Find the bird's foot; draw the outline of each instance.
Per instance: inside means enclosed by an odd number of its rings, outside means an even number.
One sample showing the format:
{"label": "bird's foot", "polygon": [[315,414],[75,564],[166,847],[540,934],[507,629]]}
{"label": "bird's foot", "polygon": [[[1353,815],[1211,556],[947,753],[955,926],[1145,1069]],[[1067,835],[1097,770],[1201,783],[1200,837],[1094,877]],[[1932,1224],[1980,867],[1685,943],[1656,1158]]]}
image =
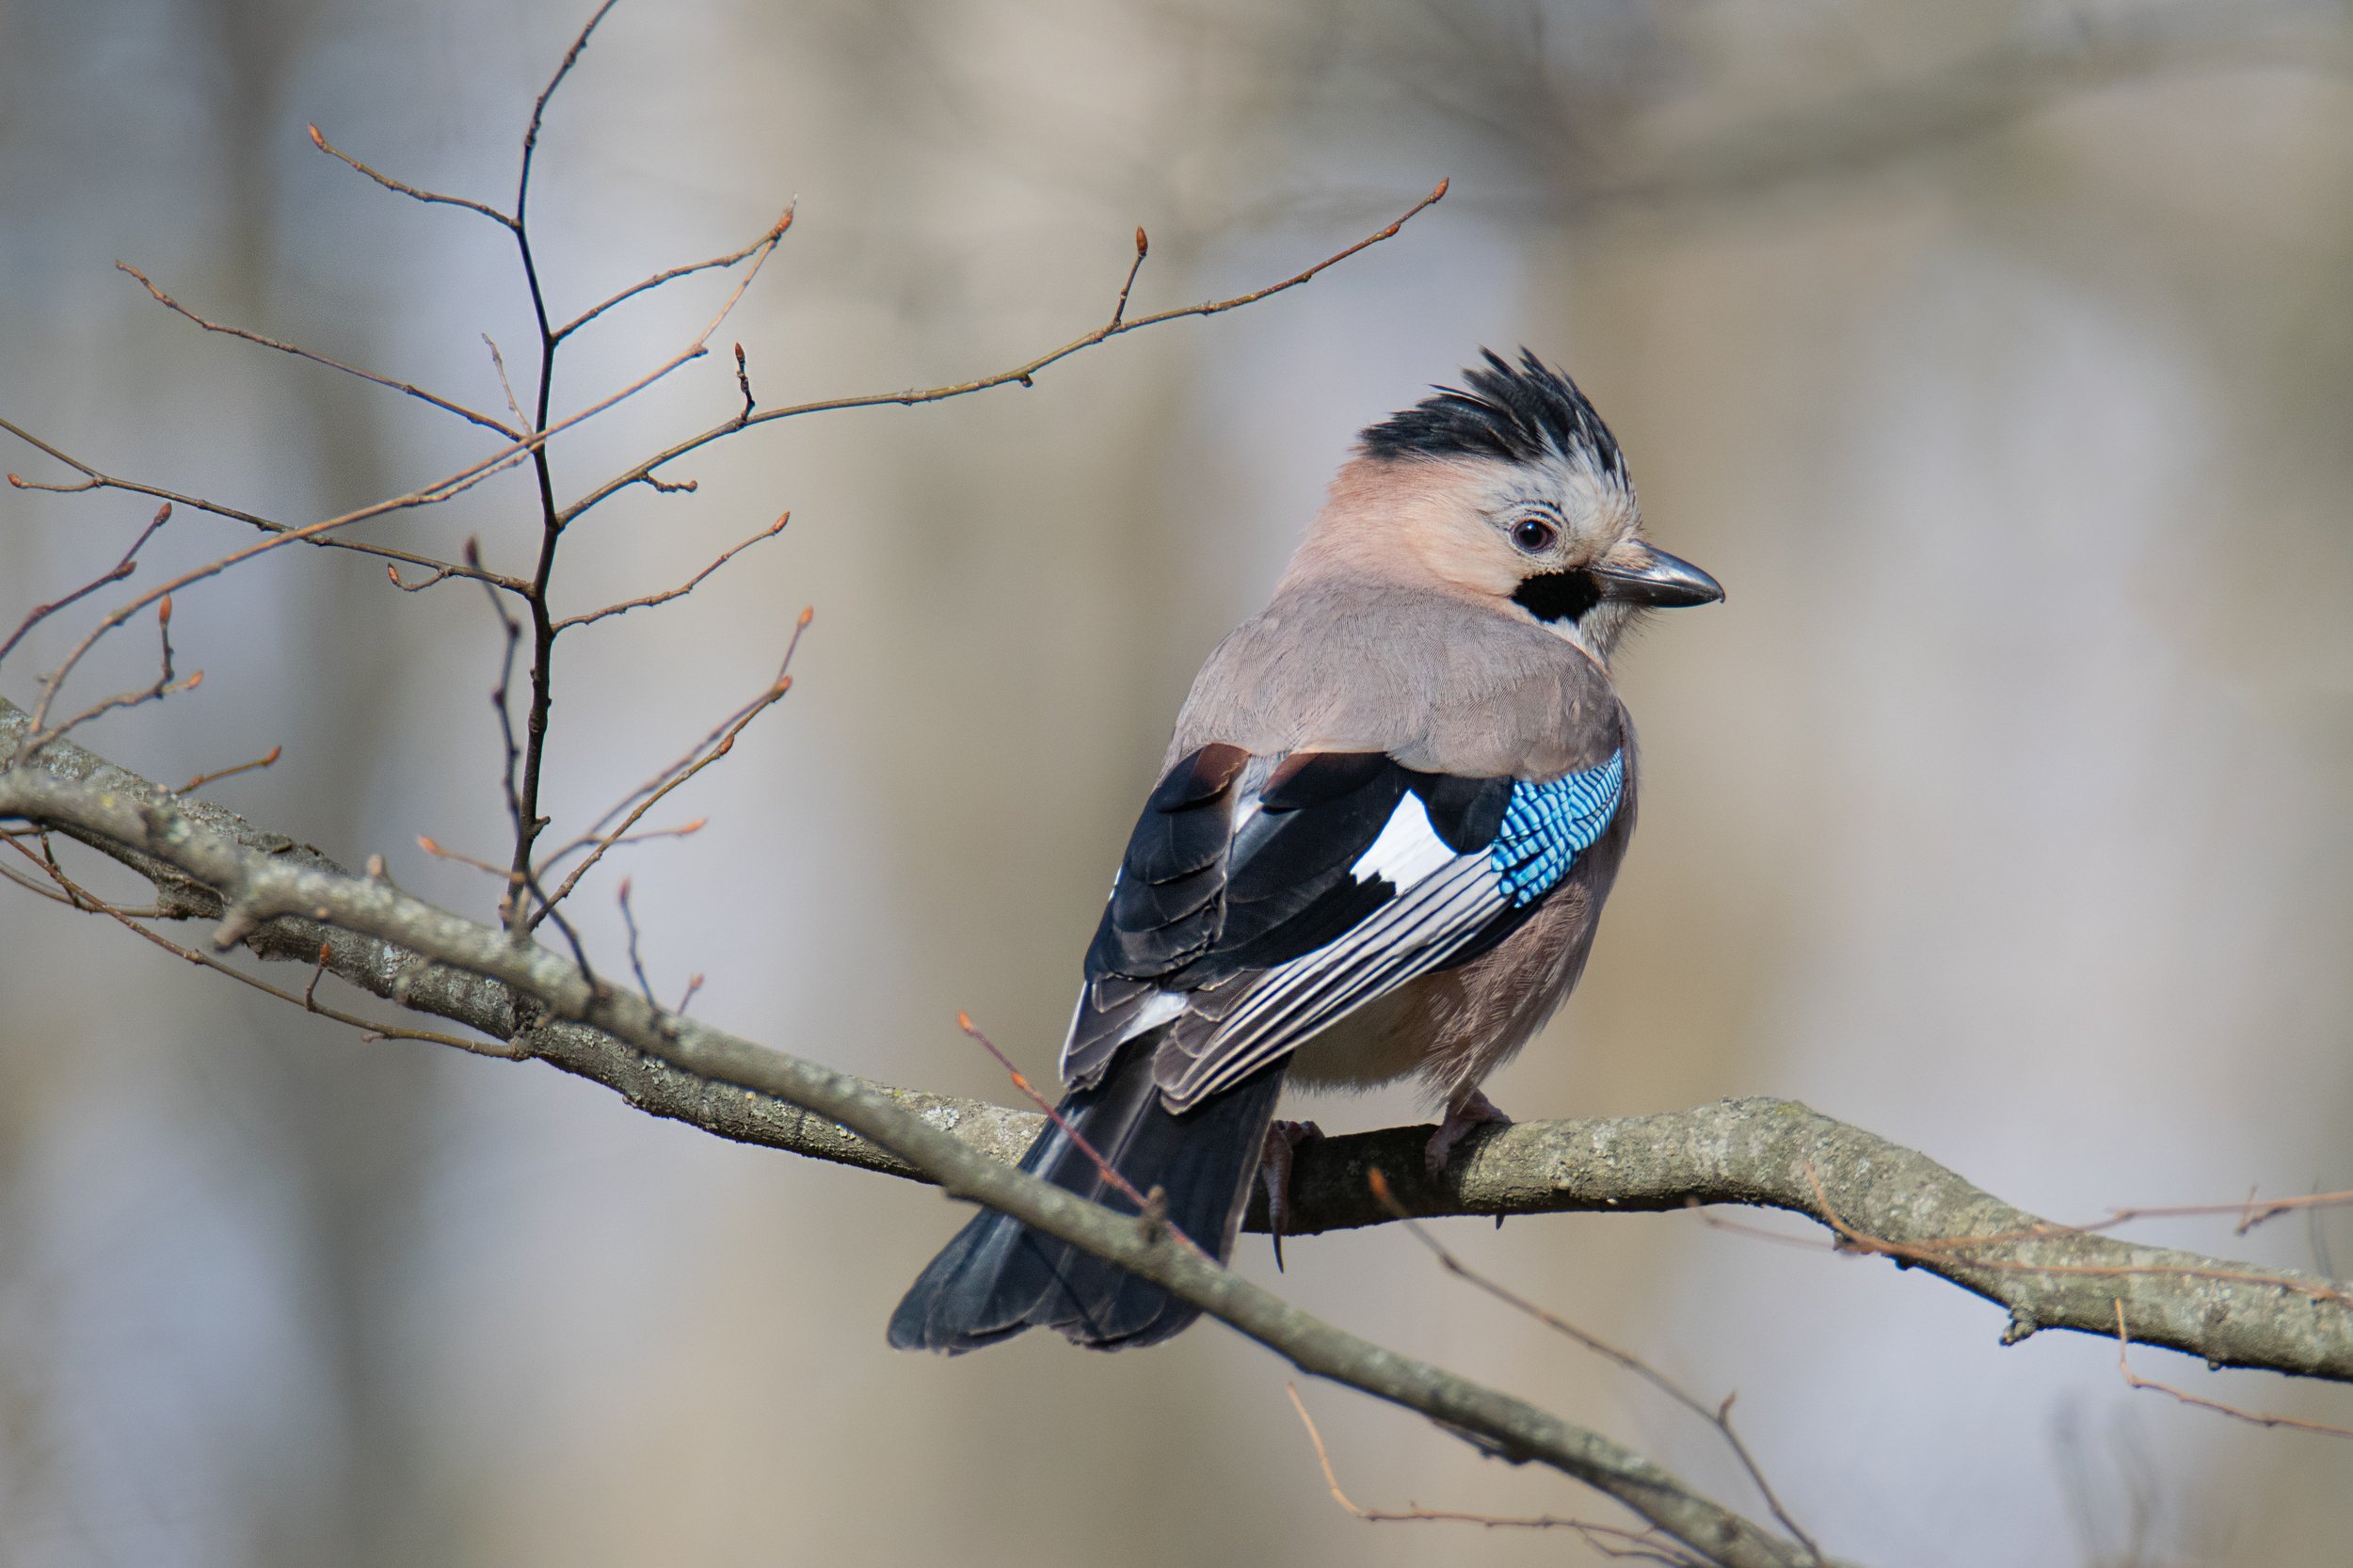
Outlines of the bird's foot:
{"label": "bird's foot", "polygon": [[1427,1143],[1424,1153],[1426,1170],[1433,1176],[1444,1169],[1455,1146],[1474,1129],[1483,1125],[1509,1126],[1513,1120],[1495,1105],[1480,1091],[1474,1088],[1449,1105],[1442,1120]]}
{"label": "bird's foot", "polygon": [[1269,1226],[1278,1272],[1283,1269],[1282,1243],[1289,1220],[1289,1185],[1294,1151],[1300,1144],[1325,1136],[1316,1123],[1276,1120],[1268,1128],[1258,1174],[1268,1195]]}

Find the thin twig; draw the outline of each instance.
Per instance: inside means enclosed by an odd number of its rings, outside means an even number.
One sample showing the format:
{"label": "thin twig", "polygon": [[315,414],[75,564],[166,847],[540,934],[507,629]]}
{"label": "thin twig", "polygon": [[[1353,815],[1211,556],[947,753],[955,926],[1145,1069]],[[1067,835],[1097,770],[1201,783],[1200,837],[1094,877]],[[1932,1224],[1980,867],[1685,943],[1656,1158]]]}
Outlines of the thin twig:
{"label": "thin twig", "polygon": [[[27,633],[41,621],[109,584],[129,578],[136,569],[136,556],[150,539],[170,518],[173,506],[168,501],[159,507],[114,567],[104,573],[57,600],[35,607],[5,640],[0,642],[0,662],[4,662]],[[17,476],[10,474],[10,482],[17,483]]]}
{"label": "thin twig", "polygon": [[[552,915],[568,937],[573,934],[536,884],[536,849],[546,821],[538,812],[546,747],[553,699],[555,621],[551,607],[550,589],[560,543],[570,518],[557,504],[548,447],[542,439],[531,453],[541,514],[541,540],[527,602],[531,617],[530,698],[526,715],[511,867],[538,901],[537,912],[510,911],[510,928],[519,937]],[[513,232],[541,344],[534,425],[544,431],[548,424],[556,359],[562,341],[552,325],[528,225],[528,199],[536,152],[549,103],[568,76],[616,0],[603,0],[581,29],[534,106],[520,152]],[[707,353],[708,341],[749,290],[784,232],[780,224],[753,248],[748,265],[689,350],[660,374]],[[585,954],[573,936],[575,953]]]}
{"label": "thin twig", "polygon": [[648,981],[640,957],[639,932],[631,905],[632,879],[625,876],[617,887],[617,904],[626,932],[627,956],[642,995],[649,1007],[658,1011],[660,1006]]}
{"label": "thin twig", "polygon": [[1513,1290],[1466,1264],[1406,1210],[1390,1191],[1385,1173],[1375,1166],[1367,1172],[1367,1181],[1374,1195],[1448,1272],[1639,1377],[1717,1430],[1773,1516],[1818,1565],[1826,1560],[1817,1543],[1787,1512],[1756,1459],[1729,1418],[1736,1396],[1732,1393],[1712,1407],[1640,1357],[1607,1341]]}
{"label": "thin twig", "polygon": [[[165,488],[108,474],[8,421],[0,419],[0,429],[84,475],[80,484],[61,485],[35,481],[10,472],[5,479],[14,488],[61,494],[105,490],[139,495],[251,526],[270,535],[302,533],[290,525],[235,507]],[[455,565],[411,552],[336,537],[312,529],[300,541],[318,548],[345,551],[456,575],[480,576],[511,592],[521,592],[529,586],[520,580],[485,573],[471,573]],[[356,520],[343,519],[336,525]]]}
{"label": "thin twig", "polygon": [[1545,1529],[1566,1528],[1577,1532],[1607,1556],[1669,1564],[1671,1568],[1705,1568],[1708,1560],[1689,1554],[1688,1549],[1653,1530],[1638,1532],[1573,1518],[1551,1516],[1501,1516],[1452,1511],[1432,1510],[1409,1503],[1405,1510],[1370,1510],[1356,1503],[1340,1486],[1325,1444],[1294,1383],[1286,1382],[1286,1392],[1307,1432],[1330,1496],[1351,1515],[1370,1523],[1458,1523],[1477,1525],[1484,1528]]}
{"label": "thin twig", "polygon": [[1142,1192],[1084,1137],[1050,1100],[1038,1092],[1024,1073],[976,1026],[968,1014],[959,1011],[956,1021],[960,1031],[982,1045],[1008,1075],[1014,1086],[1044,1114],[1095,1167],[1106,1183],[1135,1206],[1137,1214],[1166,1231],[1197,1255],[1207,1259],[1210,1256],[1180,1228],[1165,1220],[1166,1198],[1157,1188],[1151,1195]]}
{"label": "thin twig", "polygon": [[160,647],[160,670],[156,680],[148,686],[109,696],[45,730],[38,728],[56,694],[62,672],[44,680],[40,701],[35,714],[36,726],[32,745],[36,750],[108,712],[163,700],[173,695],[191,691],[200,686],[205,676],[200,668],[183,679],[176,676],[169,629],[173,600],[168,592],[158,600],[156,619]]}
{"label": "thin twig", "polygon": [[1117,328],[1123,320],[1129,295],[1148,250],[1148,238],[1144,230],[1140,224],[1135,231],[1135,256],[1128,272],[1120,288],[1109,324],[1113,328]]}
{"label": "thin twig", "polygon": [[787,511],[767,528],[744,539],[728,550],[679,587],[606,606],[600,609],[557,621],[553,629],[558,633],[574,627],[584,626],[636,609],[653,607],[688,595],[742,552],[780,533],[789,522],[791,514]]}
{"label": "thin twig", "polygon": [[512,440],[521,440],[521,431],[415,385],[338,360],[295,344],[246,328],[211,321],[168,295],[137,267],[118,259],[116,268],[137,280],[157,302],[207,331],[231,336],[328,368],[419,400]]}
{"label": "thin twig", "polygon": [[470,199],[435,192],[418,187],[383,173],[331,144],[314,123],[306,127],[314,148],[336,158],[385,188],[406,196],[424,203],[454,206],[476,213],[511,231],[518,226],[515,218],[485,203]]}
{"label": "thin twig", "polygon": [[659,288],[668,283],[703,271],[733,267],[765,245],[772,246],[791,228],[795,214],[792,207],[789,206],[766,233],[737,250],[707,260],[673,267],[639,280],[556,328],[552,334],[558,343],[614,308],[637,296]]}
{"label": "thin twig", "polygon": [[2344,1438],[2353,1438],[2352,1429],[2281,1415],[2260,1413],[2197,1396],[2168,1384],[2140,1377],[2132,1370],[2128,1358],[2131,1346],[2123,1303],[2121,1298],[2114,1301],[2117,1327],[2119,1369],[2126,1384],[2133,1388],[2160,1391],[2185,1404],[2215,1412],[2258,1427],[2290,1429]]}
{"label": "thin twig", "polygon": [[208,785],[225,778],[249,772],[266,769],[274,765],[282,757],[282,745],[273,745],[269,752],[260,758],[229,767],[196,776],[173,792],[183,796],[188,795]]}
{"label": "thin twig", "polygon": [[966,395],[1011,384],[1029,386],[1037,373],[1058,361],[1121,335],[1183,318],[1219,314],[1298,287],[1356,253],[1397,235],[1405,223],[1445,197],[1450,182],[1444,181],[1386,227],[1282,280],[1249,293],[1126,320],[1123,312],[1096,328],[1011,369],[963,382],[925,389],[833,398],[767,409],[746,419],[733,418],[676,444],[597,487],[564,510],[568,522],[678,457],[750,425],[820,412],[877,406],[923,404]]}
{"label": "thin twig", "polygon": [[[86,634],[45,685],[34,727],[26,735],[10,764],[19,765],[58,736],[43,729],[40,721],[55,695],[56,688],[97,642],[141,610],[174,592],[227,571],[257,556],[291,543],[309,541],[337,529],[381,515],[440,503],[467,491],[492,475],[541,452],[552,437],[594,417],[650,387],[684,364],[707,353],[707,340],[756,275],[755,265],[695,344],[662,366],[566,419],[532,432],[522,442],[410,492],[307,525],[282,529],[262,541],[185,573],[112,612]],[[523,590],[544,598],[544,584],[536,582]],[[468,574],[487,583],[495,579],[480,570]],[[0,424],[22,436],[15,426]]]}
{"label": "thin twig", "polygon": [[[586,857],[568,874],[529,922],[533,927],[570,893],[589,870],[625,836],[659,802],[708,766],[728,754],[738,737],[758,715],[788,695],[792,685],[790,665],[800,640],[813,617],[813,609],[804,609],[797,620],[775,680],[762,693],[728,717],[680,758],[635,790],[594,823],[586,833],[550,855],[540,870],[549,871],[574,853],[586,850]],[[607,833],[602,830],[619,814],[622,820]]]}
{"label": "thin twig", "polygon": [[317,957],[311,979],[303,993],[302,1000],[305,1010],[314,1013],[319,1011],[315,999],[315,992],[318,984],[327,972],[332,958],[332,945],[330,940],[322,940],[319,946]]}
{"label": "thin twig", "polygon": [[504,881],[512,876],[507,868],[446,847],[428,835],[417,835],[415,840],[419,848],[431,856],[465,866]]}
{"label": "thin twig", "polygon": [[[514,837],[520,840],[525,836],[524,810],[517,781],[520,752],[509,700],[511,683],[522,627],[495,593],[488,593],[488,601],[502,630],[503,639],[499,675],[489,696],[499,723],[504,759],[501,772],[502,792]],[[502,920],[512,929],[520,930],[524,912],[519,894],[528,868],[510,869],[507,888],[502,899]],[[470,537],[465,545],[469,562],[479,561],[479,540]]]}
{"label": "thin twig", "polygon": [[[524,1059],[526,1053],[504,1041],[467,1038],[446,1033],[377,1023],[315,1002],[311,993],[317,984],[316,974],[302,996],[279,988],[200,951],[184,946],[139,923],[134,917],[144,912],[116,905],[81,888],[52,863],[40,868],[67,891],[66,901],[86,911],[109,917],[148,942],[188,962],[212,970],[265,994],[337,1022],[364,1031],[362,1038],[411,1040],[454,1048],[476,1055],[509,1061]],[[11,845],[40,864],[40,859],[19,845]]]}
{"label": "thin twig", "polygon": [[489,353],[494,371],[508,407],[519,427],[527,425],[529,422],[522,410],[512,385],[499,346],[487,331],[480,335]]}

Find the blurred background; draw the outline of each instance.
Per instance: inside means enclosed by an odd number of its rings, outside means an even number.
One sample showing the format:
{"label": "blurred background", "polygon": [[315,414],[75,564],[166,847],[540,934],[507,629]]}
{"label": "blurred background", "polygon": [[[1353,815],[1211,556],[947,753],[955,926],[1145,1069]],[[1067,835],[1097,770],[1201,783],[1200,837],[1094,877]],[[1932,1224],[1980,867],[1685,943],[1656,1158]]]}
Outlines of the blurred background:
{"label": "blurred background", "polygon": [[[1632,1112],[1785,1094],[1913,1145],[2043,1214],[2353,1187],[2353,14],[2343,4],[1933,0],[1179,0],[1105,7],[1061,0],[627,0],[551,110],[534,210],[556,312],[752,238],[795,195],[800,219],[711,358],[555,449],[568,492],[733,411],[736,335],[763,404],[949,381],[1015,364],[1100,322],[1145,225],[1138,311],[1261,286],[1376,229],[1446,175],[1454,192],[1394,241],[1251,310],[1128,338],[986,397],[785,422],[702,452],[580,525],[556,590],[574,610],[674,584],[789,507],[793,522],[694,597],[568,639],[551,763],[559,836],[671,758],[768,680],[795,613],[816,606],[792,696],[675,803],[709,829],[627,854],[654,983],[727,1027],[879,1079],[1005,1099],[1002,1075],[954,1031],[959,1008],[1047,1078],[1103,888],[1194,665],[1264,596],[1353,432],[1492,347],[1530,346],[1576,373],[1627,447],[1655,537],[1723,579],[1725,606],[1658,620],[1618,662],[1648,749],[1643,823],[1580,995],[1493,1091],[1519,1117]],[[0,1560],[37,1565],[1588,1561],[1564,1535],[1354,1522],[1327,1496],[1274,1358],[1211,1324],[1151,1353],[1096,1359],[1037,1337],[952,1363],[888,1353],[884,1317],[960,1214],[930,1192],[661,1125],[555,1072],[354,1037],[11,888],[0,896]],[[381,192],[310,148],[305,122],[401,178],[506,204],[528,104],[588,8],[584,0],[8,0],[0,6],[0,414],[108,470],[300,522],[411,488],[485,450],[470,426],[168,315],[109,264],[132,261],[194,308],[498,408],[486,332],[525,369],[528,305],[499,230]],[[1938,1282],[1673,1215],[1442,1225],[1471,1260],[1737,1411],[1784,1498],[1830,1549],[1881,1564],[2155,1565],[2334,1561],[2353,1521],[2353,1445],[2246,1426],[2123,1385],[2110,1343],[2050,1334],[2001,1350],[2001,1313]],[[285,745],[277,768],[216,787],[224,804],[478,915],[495,889],[413,840],[502,856],[490,612],[460,584],[404,597],[364,558],[294,550],[182,596],[173,631],[201,691],[91,727],[87,743],[168,783]],[[1439,1273],[1406,1236],[1370,1231],[1239,1256],[1309,1309],[1602,1428],[1755,1510],[1712,1433],[1631,1381]],[[1366,1504],[1612,1516],[1565,1481],[1489,1463],[1412,1416],[1309,1386],[1343,1483]],[[0,493],[0,623],[104,569],[150,510],[135,498]],[[600,322],[558,372],[557,408],[578,408],[677,351],[725,292],[704,279]],[[536,523],[518,478],[376,534],[523,570]],[[2353,1422],[2353,1396],[2139,1351],[2137,1370],[2246,1406]],[[2345,1216],[2232,1237],[2228,1220],[2144,1225],[2138,1235],[2313,1268],[2353,1256]],[[151,573],[248,542],[233,524],[184,512],[150,550]],[[1419,1115],[1404,1094],[1291,1110],[1346,1129]],[[21,702],[76,630],[68,616],[0,675]],[[620,942],[607,875],[576,912],[606,957]],[[148,680],[146,640],[128,637],[85,692]],[[67,476],[12,441],[7,468]]]}

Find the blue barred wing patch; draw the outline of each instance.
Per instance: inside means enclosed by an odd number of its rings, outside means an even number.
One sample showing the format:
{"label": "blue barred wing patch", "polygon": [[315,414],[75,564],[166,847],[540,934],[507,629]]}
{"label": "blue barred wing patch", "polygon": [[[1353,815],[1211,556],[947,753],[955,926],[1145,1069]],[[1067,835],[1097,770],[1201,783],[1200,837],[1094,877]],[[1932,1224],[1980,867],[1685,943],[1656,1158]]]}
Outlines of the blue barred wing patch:
{"label": "blue barred wing patch", "polygon": [[1524,907],[1558,885],[1577,858],[1603,836],[1619,808],[1624,786],[1624,752],[1620,750],[1602,765],[1542,783],[1515,783],[1499,830],[1489,850],[1489,859],[1513,907]]}

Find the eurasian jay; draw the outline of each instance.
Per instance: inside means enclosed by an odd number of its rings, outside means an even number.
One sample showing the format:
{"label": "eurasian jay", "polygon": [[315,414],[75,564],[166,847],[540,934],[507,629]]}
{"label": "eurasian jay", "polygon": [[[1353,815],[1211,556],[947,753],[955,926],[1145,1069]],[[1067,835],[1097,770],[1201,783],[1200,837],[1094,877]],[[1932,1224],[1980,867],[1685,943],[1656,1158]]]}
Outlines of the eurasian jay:
{"label": "eurasian jay", "polygon": [[[1721,600],[1711,576],[1645,542],[1621,448],[1574,382],[1526,352],[1515,366],[1489,352],[1465,381],[1367,428],[1263,612],[1227,636],[1196,677],[1084,961],[1084,981],[1061,1060],[1069,1093],[1025,1157],[1023,1169],[1116,1210],[1136,1211],[1096,1155],[1135,1192],[1161,1192],[1169,1223],[1225,1260],[1264,1152],[1288,1148],[1272,1119],[1283,1086],[1368,1087],[1414,1075],[1447,1110],[1426,1153],[1434,1171],[1469,1128],[1502,1118],[1479,1086],[1543,1027],[1577,983],[1635,821],[1636,734],[1607,672],[1613,646],[1641,611]],[[1156,1343],[1188,1325],[1199,1310],[1144,1280],[995,1211],[983,1211],[922,1272],[889,1323],[891,1344],[959,1353],[1039,1325],[1100,1350]]]}

